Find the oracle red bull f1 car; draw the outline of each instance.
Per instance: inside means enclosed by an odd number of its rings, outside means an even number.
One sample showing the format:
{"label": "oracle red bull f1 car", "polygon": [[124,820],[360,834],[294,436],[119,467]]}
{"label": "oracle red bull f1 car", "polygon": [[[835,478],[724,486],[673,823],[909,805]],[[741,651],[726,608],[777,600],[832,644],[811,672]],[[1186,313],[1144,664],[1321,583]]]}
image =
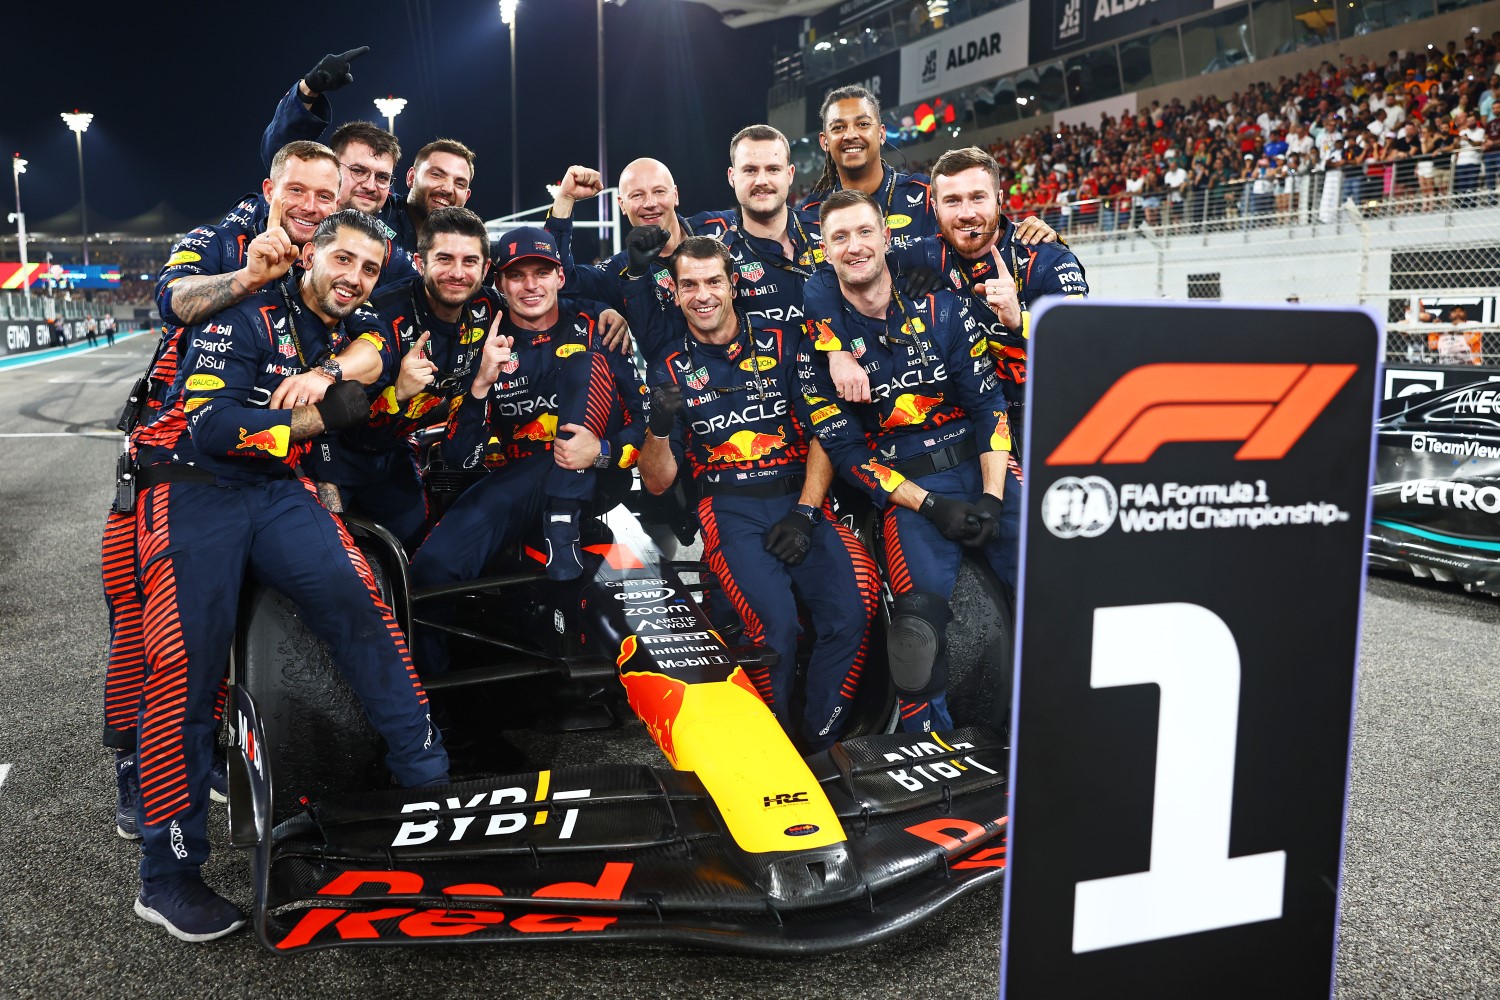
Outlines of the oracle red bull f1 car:
{"label": "oracle red bull f1 car", "polygon": [[1375,568],[1409,571],[1417,576],[1459,583],[1467,589],[1500,596],[1500,384],[1479,382],[1411,397],[1377,423],[1376,479],[1369,539],[1369,562]]}
{"label": "oracle red bull f1 car", "polygon": [[[274,590],[248,588],[236,642],[231,710],[231,840],[254,850],[255,928],[263,945],[277,953],[344,945],[522,941],[548,938],[663,941],[755,953],[812,953],[881,940],[1004,878],[1007,750],[996,730],[980,724],[933,734],[884,734],[888,691],[862,707],[861,734],[807,758],[800,756],[746,677],[746,668],[774,653],[725,641],[682,579],[687,564],[668,562],[623,507],[585,529],[585,575],[574,583],[552,583],[526,554],[488,579],[413,594],[400,547],[381,527],[347,519],[401,624],[445,629],[463,669],[425,680],[432,698],[467,701],[471,721],[486,691],[505,692],[488,707],[497,738],[533,684],[574,713],[627,703],[666,761],[657,764],[601,763],[485,775],[438,788],[380,789],[372,774],[379,744],[319,645]],[[993,705],[1008,704],[1009,616],[991,591],[976,596],[968,562],[955,597],[956,633],[979,645],[974,654],[954,650],[954,672],[981,675]],[[956,677],[952,691],[973,706],[972,678]]]}

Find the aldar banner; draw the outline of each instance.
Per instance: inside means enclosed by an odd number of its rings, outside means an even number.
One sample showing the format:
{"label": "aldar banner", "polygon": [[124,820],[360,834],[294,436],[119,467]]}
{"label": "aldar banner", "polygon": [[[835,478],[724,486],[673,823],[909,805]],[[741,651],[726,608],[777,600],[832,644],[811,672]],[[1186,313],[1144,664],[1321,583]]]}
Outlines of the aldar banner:
{"label": "aldar banner", "polygon": [[904,105],[985,81],[1024,68],[1027,64],[1027,40],[1031,3],[1018,3],[965,22],[904,46],[901,50],[901,74],[900,103]]}
{"label": "aldar banner", "polygon": [[1127,36],[1213,9],[1216,5],[1214,0],[1035,0],[1035,13],[1030,22],[1030,45],[1029,62],[1037,63]]}
{"label": "aldar banner", "polygon": [[1034,313],[1030,356],[1017,698],[1014,710],[1011,836],[1001,980],[1007,1000],[1068,997],[1327,998],[1331,991],[1381,335],[1374,315],[1360,311],[1060,303]]}

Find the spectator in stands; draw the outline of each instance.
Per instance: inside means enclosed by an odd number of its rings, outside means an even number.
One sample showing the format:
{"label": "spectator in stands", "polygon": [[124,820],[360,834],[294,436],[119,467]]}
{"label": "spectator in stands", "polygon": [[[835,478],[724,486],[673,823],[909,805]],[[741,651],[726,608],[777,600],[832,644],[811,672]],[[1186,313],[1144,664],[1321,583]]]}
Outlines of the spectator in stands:
{"label": "spectator in stands", "polygon": [[1482,151],[1485,147],[1485,130],[1462,109],[1453,112],[1453,141],[1456,151],[1453,184],[1454,193],[1460,196],[1458,203],[1461,207],[1471,207],[1476,201],[1469,193],[1478,188],[1482,157]]}
{"label": "spectator in stands", "polygon": [[[1436,363],[1443,365],[1458,365],[1465,364],[1478,366],[1482,364],[1482,334],[1468,322],[1466,310],[1462,305],[1455,305],[1449,311],[1449,320],[1452,324],[1451,328],[1428,334],[1428,349],[1436,356]],[[1423,319],[1427,318],[1431,314],[1423,313]]]}

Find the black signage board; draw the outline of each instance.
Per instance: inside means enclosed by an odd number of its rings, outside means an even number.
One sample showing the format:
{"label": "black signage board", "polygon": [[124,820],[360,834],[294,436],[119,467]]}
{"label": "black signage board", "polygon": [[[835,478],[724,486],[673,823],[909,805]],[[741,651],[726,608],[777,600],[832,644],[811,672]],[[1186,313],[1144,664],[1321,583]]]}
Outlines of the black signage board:
{"label": "black signage board", "polygon": [[819,114],[822,102],[830,91],[849,85],[860,85],[871,91],[879,100],[882,107],[894,109],[899,101],[901,64],[900,51],[896,50],[808,84],[806,91],[806,123],[809,132],[816,133],[823,129]]}
{"label": "black signage board", "polygon": [[1029,371],[1022,570],[1013,737],[1010,861],[1002,951],[1002,996],[1010,1000],[1067,997],[1305,998],[1331,994],[1377,390],[1382,333],[1373,315],[1360,311],[1207,306],[1133,305],[1063,301],[1033,313]]}
{"label": "black signage board", "polygon": [[1214,9],[1214,0],[1039,0],[1031,10],[1029,62],[1036,64]]}
{"label": "black signage board", "polygon": [[1398,411],[1421,399],[1412,399],[1427,393],[1440,391],[1475,383],[1500,381],[1500,369],[1470,365],[1388,364],[1383,371],[1381,416]]}

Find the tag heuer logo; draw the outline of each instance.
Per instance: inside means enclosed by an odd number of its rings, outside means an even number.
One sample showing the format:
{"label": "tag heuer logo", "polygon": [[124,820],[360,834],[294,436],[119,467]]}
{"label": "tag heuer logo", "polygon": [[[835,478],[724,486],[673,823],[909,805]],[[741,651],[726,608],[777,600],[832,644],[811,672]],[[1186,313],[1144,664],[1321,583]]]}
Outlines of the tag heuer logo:
{"label": "tag heuer logo", "polygon": [[765,272],[763,264],[759,261],[740,265],[740,271],[743,277],[749,281],[754,282],[758,281],[764,276]]}
{"label": "tag heuer logo", "polygon": [[290,358],[296,355],[296,347],[292,344],[290,336],[284,334],[277,337],[277,350],[280,355]]}
{"label": "tag heuer logo", "polygon": [[670,287],[671,279],[668,270],[663,269],[654,273],[653,278],[658,285],[664,288]]}
{"label": "tag heuer logo", "polygon": [[687,379],[689,385],[696,390],[701,390],[708,384],[709,376],[706,368],[700,367],[689,375]]}
{"label": "tag heuer logo", "polygon": [[854,338],[851,342],[850,349],[854,358],[859,359],[866,351],[866,346],[863,338]]}

